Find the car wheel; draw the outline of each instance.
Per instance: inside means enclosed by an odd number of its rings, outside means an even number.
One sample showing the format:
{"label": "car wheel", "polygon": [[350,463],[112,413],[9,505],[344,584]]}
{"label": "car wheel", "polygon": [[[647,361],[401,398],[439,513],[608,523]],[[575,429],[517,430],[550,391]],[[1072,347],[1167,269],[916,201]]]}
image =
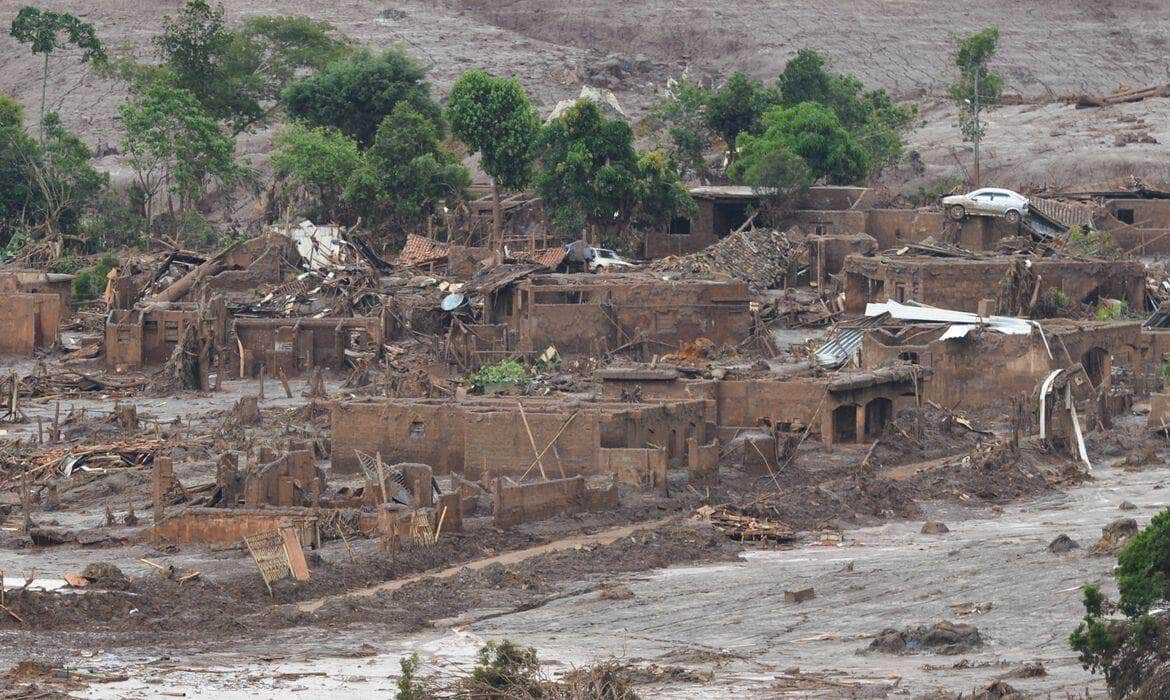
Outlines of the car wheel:
{"label": "car wheel", "polygon": [[954,204],[949,207],[948,212],[950,216],[953,220],[960,221],[966,217],[966,211],[964,206],[960,204]]}
{"label": "car wheel", "polygon": [[1014,210],[1009,210],[1004,215],[1007,222],[1014,225],[1019,223],[1021,220],[1021,212]]}

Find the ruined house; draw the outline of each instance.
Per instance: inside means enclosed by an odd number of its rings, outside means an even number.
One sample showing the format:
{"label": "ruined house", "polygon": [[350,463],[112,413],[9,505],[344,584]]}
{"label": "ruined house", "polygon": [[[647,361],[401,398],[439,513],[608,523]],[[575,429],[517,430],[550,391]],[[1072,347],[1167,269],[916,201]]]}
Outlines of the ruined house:
{"label": "ruined house", "polygon": [[753,324],[748,286],[740,281],[668,280],[646,273],[528,275],[532,268],[518,268],[515,273],[499,275],[493,282],[477,287],[485,296],[482,324],[462,326],[452,341],[469,365],[479,366],[513,354],[539,353],[553,345],[562,356],[577,355],[597,356],[618,348],[648,345],[659,353],[678,348],[682,342],[705,338],[716,346],[737,345],[750,336]]}
{"label": "ruined house", "polygon": [[348,358],[363,357],[370,360],[380,358],[385,325],[390,318],[385,313],[381,317],[263,318],[237,318],[231,321],[228,336],[223,349],[226,353],[225,365],[231,377],[256,377],[263,367],[268,376],[298,376],[314,368],[344,370],[349,368]]}
{"label": "ruined house", "polygon": [[[1016,256],[992,256],[967,258],[914,255],[881,255],[872,257],[849,255],[844,262],[846,310],[857,313],[864,312],[866,303],[891,301],[904,302],[910,300],[931,306],[977,313],[981,300],[996,298],[999,287],[1016,261]],[[1023,262],[1039,279],[1040,291],[1055,290],[1074,303],[1095,303],[1102,298],[1119,299],[1135,309],[1144,308],[1145,269],[1140,262],[1073,259],[1056,259],[1033,257]]]}
{"label": "ruined house", "polygon": [[65,309],[58,295],[53,293],[10,293],[0,295],[0,301],[4,306],[4,312],[0,314],[0,354],[32,355],[35,350],[55,345],[60,340],[60,326]]}

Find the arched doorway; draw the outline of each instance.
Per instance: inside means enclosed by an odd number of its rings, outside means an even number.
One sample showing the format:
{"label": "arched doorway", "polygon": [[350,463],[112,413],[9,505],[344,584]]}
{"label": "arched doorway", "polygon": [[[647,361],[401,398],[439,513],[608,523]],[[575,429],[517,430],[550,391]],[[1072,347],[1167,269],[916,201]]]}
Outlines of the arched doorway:
{"label": "arched doorway", "polygon": [[1094,387],[1100,387],[1105,380],[1109,377],[1110,369],[1110,355],[1105,349],[1098,347],[1094,347],[1084,353],[1081,358],[1081,363],[1084,368],[1087,375]]}
{"label": "arched doorway", "polygon": [[832,411],[832,435],[834,443],[851,443],[857,441],[856,424],[857,406],[852,404],[838,406]]}
{"label": "arched doorway", "polygon": [[876,439],[882,432],[893,416],[893,401],[887,398],[881,397],[872,400],[865,406],[865,419],[864,428],[866,441]]}

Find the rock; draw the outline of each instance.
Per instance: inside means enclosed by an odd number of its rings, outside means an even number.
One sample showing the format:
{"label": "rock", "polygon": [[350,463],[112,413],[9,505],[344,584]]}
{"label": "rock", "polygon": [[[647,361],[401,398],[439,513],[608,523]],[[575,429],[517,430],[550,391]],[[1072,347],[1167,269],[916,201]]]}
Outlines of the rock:
{"label": "rock", "polygon": [[1025,696],[1011,686],[1001,680],[996,680],[973,695],[971,700],[1024,700]]}
{"label": "rock", "polygon": [[1106,555],[1115,554],[1136,535],[1138,528],[1136,521],[1132,518],[1121,518],[1104,527],[1101,539],[1089,552],[1094,555]]}
{"label": "rock", "polygon": [[907,627],[900,630],[893,628],[887,628],[880,632],[868,648],[868,651],[895,654],[934,653],[946,655],[961,654],[983,646],[981,634],[974,625],[953,623],[948,621],[943,621],[931,626],[922,625],[916,628]]}
{"label": "rock", "polygon": [[607,584],[601,589],[599,600],[626,600],[634,598],[635,594],[628,586],[621,584]]}
{"label": "rock", "polygon": [[1047,547],[1048,551],[1055,554],[1063,554],[1080,547],[1080,545],[1066,534],[1062,533],[1055,538]]}
{"label": "rock", "polygon": [[1119,509],[1127,511],[1132,510],[1136,510],[1137,506],[1129,501],[1124,501],[1119,505]]}
{"label": "rock", "polygon": [[1032,678],[1047,676],[1047,671],[1041,662],[1037,661],[1024,664],[1017,668],[1005,674],[1002,678]]}
{"label": "rock", "polygon": [[787,603],[800,603],[811,599],[815,597],[815,593],[814,588],[808,588],[795,591],[785,591],[784,596]]}
{"label": "rock", "polygon": [[945,523],[934,521],[928,521],[922,526],[921,533],[924,534],[941,534],[949,532],[949,529]]}
{"label": "rock", "polygon": [[95,562],[86,566],[81,575],[98,587],[113,590],[124,590],[129,587],[129,578],[115,565],[105,562]]}

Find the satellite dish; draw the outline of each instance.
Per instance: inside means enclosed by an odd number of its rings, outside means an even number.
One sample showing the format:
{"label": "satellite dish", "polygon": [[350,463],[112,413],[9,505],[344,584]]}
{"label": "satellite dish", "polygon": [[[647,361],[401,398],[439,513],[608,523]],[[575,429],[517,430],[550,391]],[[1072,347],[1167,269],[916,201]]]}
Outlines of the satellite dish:
{"label": "satellite dish", "polygon": [[445,311],[452,312],[468,303],[465,295],[458,293],[452,293],[444,297],[441,303],[441,308]]}

